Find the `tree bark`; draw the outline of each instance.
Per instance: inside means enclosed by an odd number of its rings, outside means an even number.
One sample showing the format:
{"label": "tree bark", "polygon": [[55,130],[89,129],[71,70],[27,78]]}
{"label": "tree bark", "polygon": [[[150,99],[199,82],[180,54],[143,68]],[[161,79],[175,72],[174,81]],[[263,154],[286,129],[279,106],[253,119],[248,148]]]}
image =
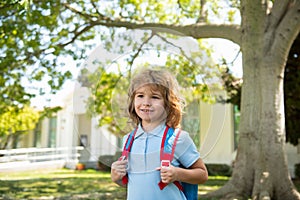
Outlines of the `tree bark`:
{"label": "tree bark", "polygon": [[[280,24],[289,14],[289,9],[292,5],[287,3],[288,1],[281,2],[276,7],[282,10],[276,10],[277,14],[276,19],[270,20],[266,14],[267,8],[257,0],[250,1],[242,1],[241,8],[243,18],[242,23],[242,27],[243,33],[241,46],[243,50],[243,84],[242,88],[240,137],[236,160],[232,177],[230,181],[222,188],[206,196],[211,197],[219,196],[223,199],[246,199],[251,198],[254,200],[280,199],[299,200],[300,196],[293,184],[289,175],[286,157],[284,150],[285,140],[284,98],[283,85],[284,68],[287,56],[291,43],[296,36],[292,34],[286,27],[290,26],[295,22]],[[299,14],[295,14],[294,19],[299,18]],[[299,10],[299,1],[296,10]]]}

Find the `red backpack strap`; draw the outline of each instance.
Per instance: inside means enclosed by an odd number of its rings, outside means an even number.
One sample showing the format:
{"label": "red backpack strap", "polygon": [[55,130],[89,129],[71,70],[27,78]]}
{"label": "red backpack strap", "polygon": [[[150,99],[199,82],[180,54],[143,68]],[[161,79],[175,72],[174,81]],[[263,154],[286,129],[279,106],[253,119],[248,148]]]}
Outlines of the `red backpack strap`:
{"label": "red backpack strap", "polygon": [[[160,156],[160,160],[169,160],[171,164],[172,159],[173,160],[175,152],[176,145],[180,134],[181,133],[181,129],[176,129],[178,130],[177,133],[176,132],[174,129],[167,126],[164,132],[163,138],[162,139]],[[172,148],[171,149],[167,148],[168,142],[168,140],[172,137],[174,133],[176,134],[172,146]],[[162,191],[167,185],[167,184],[160,181],[158,184],[159,187]],[[174,182],[173,182],[178,188],[179,190],[183,191],[183,188],[180,182],[176,181]]]}
{"label": "red backpack strap", "polygon": [[[131,149],[134,139],[136,133],[138,128],[134,128],[136,129],[132,131],[127,138],[127,139],[122,152],[122,156],[117,160],[121,160],[125,158],[128,159],[129,153],[131,150]],[[128,182],[128,175],[126,174],[122,179],[122,182],[125,186]]]}

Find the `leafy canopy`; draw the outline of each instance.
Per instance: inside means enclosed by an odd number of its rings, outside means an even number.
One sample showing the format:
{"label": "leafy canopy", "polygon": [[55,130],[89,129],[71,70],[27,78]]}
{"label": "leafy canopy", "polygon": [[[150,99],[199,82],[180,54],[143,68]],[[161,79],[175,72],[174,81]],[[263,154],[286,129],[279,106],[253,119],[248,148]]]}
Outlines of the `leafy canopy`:
{"label": "leafy canopy", "polygon": [[5,149],[7,146],[9,142],[12,137],[19,134],[26,133],[30,130],[34,129],[38,121],[40,116],[39,112],[33,109],[28,106],[23,107],[25,108],[19,109],[15,107],[8,107],[6,112],[1,113],[0,116],[0,149]]}
{"label": "leafy canopy", "polygon": [[[39,1],[35,0],[13,1],[6,0],[0,4],[1,23],[0,30],[0,54],[4,61],[0,63],[1,72],[0,81],[0,96],[2,104],[0,110],[4,112],[7,106],[20,107],[28,104],[35,95],[44,95],[50,88],[50,92],[54,93],[61,88],[66,79],[72,78],[71,72],[65,68],[68,59],[58,59],[70,57],[75,60],[80,60],[86,58],[86,50],[95,46],[95,39],[99,38],[104,44],[107,51],[121,54],[126,53],[126,46],[134,50],[126,62],[128,78],[123,76],[125,66],[121,66],[122,70],[115,74],[103,70],[108,63],[102,63],[99,67],[98,72],[89,76],[90,87],[92,95],[89,100],[89,109],[92,114],[101,116],[99,124],[112,124],[112,130],[116,127],[113,123],[113,117],[114,113],[109,102],[116,82],[129,81],[132,67],[136,58],[142,56],[146,51],[144,47],[155,49],[158,55],[163,51],[169,48],[165,46],[172,46],[178,50],[178,54],[183,54],[183,56],[173,55],[168,55],[163,65],[173,71],[183,76],[177,78],[183,86],[192,88],[192,93],[183,91],[190,102],[194,98],[200,98],[209,101],[210,97],[209,90],[206,81],[217,75],[219,70],[212,70],[216,66],[209,58],[198,53],[186,56],[184,51],[170,40],[178,38],[171,34],[159,34],[159,29],[146,32],[139,42],[136,38],[129,37],[124,28],[118,28],[117,24],[110,26],[110,22],[162,23],[169,24],[183,24],[199,22],[211,22],[221,18],[227,23],[233,23],[237,9],[230,4],[224,7],[223,1],[209,0],[204,2],[180,0],[180,1],[168,0],[157,2],[151,0],[147,1],[98,1],[94,0],[84,1],[67,1],[59,0]],[[121,39],[127,42],[114,49],[113,45]],[[158,37],[161,41],[155,44],[150,42],[153,37]],[[200,49],[204,49],[200,41],[199,42]],[[203,54],[211,54],[206,49]],[[204,60],[201,64],[196,58]],[[44,87],[40,82],[47,83]],[[208,18],[208,12],[213,16]],[[140,65],[150,65],[146,62]],[[225,9],[226,15],[223,15]]]}

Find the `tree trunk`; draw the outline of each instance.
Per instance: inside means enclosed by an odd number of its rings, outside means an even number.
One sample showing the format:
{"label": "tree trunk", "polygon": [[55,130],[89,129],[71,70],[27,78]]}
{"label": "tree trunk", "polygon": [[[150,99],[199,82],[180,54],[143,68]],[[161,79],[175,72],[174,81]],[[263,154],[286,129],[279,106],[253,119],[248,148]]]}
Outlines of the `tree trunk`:
{"label": "tree trunk", "polygon": [[[286,157],[284,149],[285,139],[284,100],[283,84],[284,68],[288,52],[288,45],[283,31],[279,34],[277,33],[278,27],[267,24],[268,20],[265,13],[266,8],[256,0],[250,1],[242,1],[241,10],[243,18],[242,23],[243,34],[241,46],[243,51],[243,81],[241,103],[240,139],[232,177],[224,187],[205,196],[210,197],[220,197],[223,199],[241,199],[266,200],[270,199],[279,200],[299,200],[300,196],[293,184],[289,175]],[[276,34],[280,36],[274,43]]]}
{"label": "tree trunk", "polygon": [[[232,177],[230,181],[221,189],[206,196],[208,197],[218,196],[224,199],[247,199],[251,197],[253,199],[279,199],[296,200],[300,199],[300,195],[294,187],[289,175],[286,157],[284,150],[285,141],[284,118],[283,80],[284,68],[279,57],[261,54],[265,56],[254,57],[244,63],[244,74],[248,74],[244,79],[242,94],[242,103],[241,107],[242,113],[241,120],[240,137],[237,156]],[[259,48],[254,50],[259,52]],[[246,56],[250,55],[245,52]]]}

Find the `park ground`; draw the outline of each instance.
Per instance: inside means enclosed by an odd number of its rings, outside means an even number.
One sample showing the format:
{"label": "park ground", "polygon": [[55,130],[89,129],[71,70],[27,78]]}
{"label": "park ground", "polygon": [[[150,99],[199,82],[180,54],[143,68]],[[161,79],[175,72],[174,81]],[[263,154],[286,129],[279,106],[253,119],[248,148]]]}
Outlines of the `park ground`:
{"label": "park ground", "polygon": [[[23,199],[30,200],[67,200],[72,199],[77,200],[91,200],[95,199],[108,200],[125,200],[126,189],[118,186],[111,181],[109,172],[105,172],[94,170],[81,170],[83,171],[63,169],[61,170],[50,170],[40,171],[5,173],[0,173],[0,200],[19,200]],[[230,177],[222,176],[210,176],[208,181],[204,184],[199,186],[199,194],[204,194],[217,189],[226,183]],[[300,180],[293,180],[299,192],[300,190]]]}

